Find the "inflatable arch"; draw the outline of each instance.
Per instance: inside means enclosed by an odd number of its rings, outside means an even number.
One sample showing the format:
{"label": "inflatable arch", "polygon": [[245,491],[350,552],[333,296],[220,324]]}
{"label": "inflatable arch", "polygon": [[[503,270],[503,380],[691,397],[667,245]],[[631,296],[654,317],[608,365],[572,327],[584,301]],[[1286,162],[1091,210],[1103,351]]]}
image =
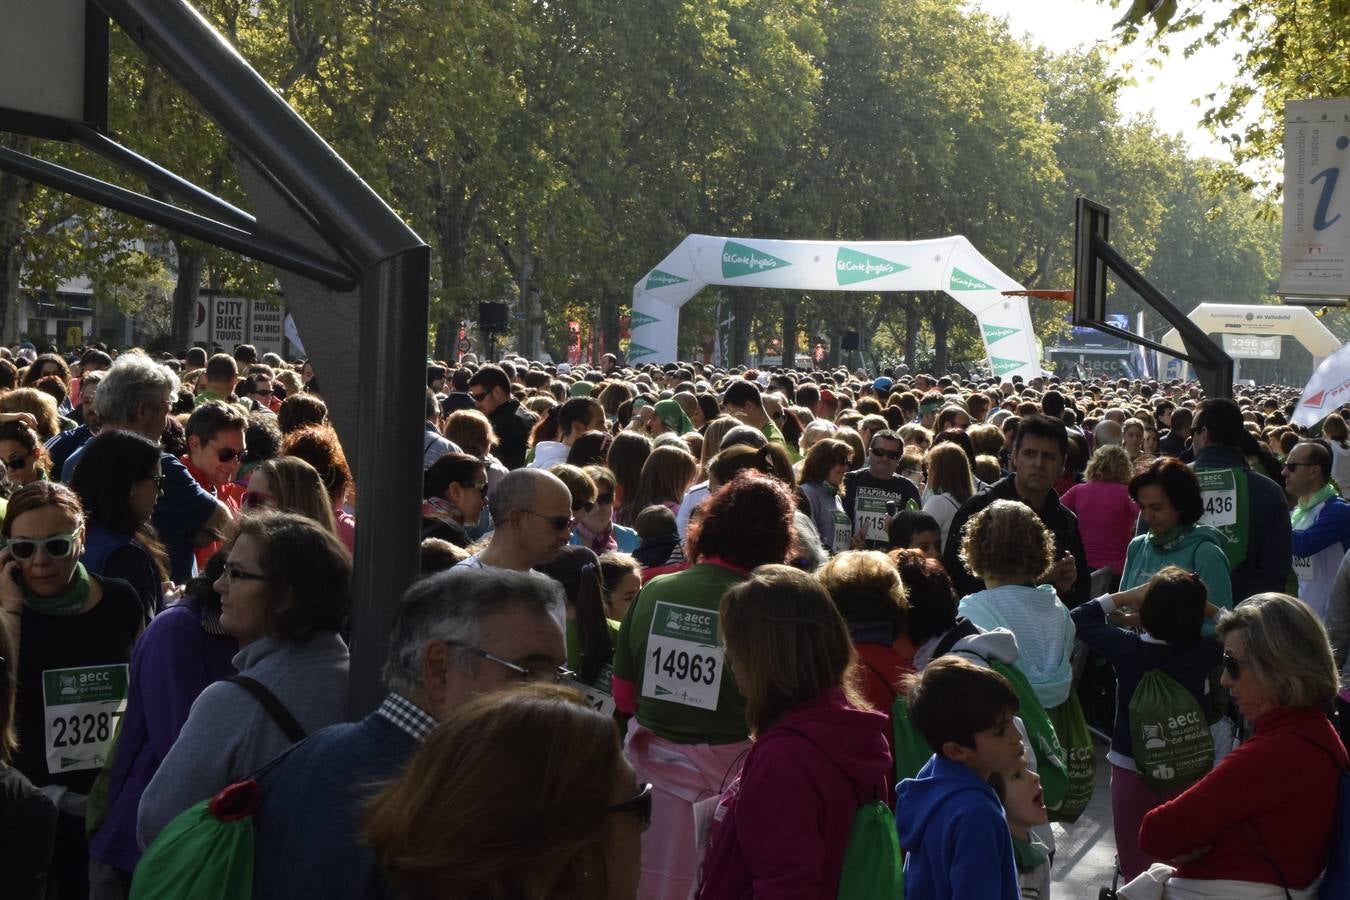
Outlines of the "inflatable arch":
{"label": "inflatable arch", "polygon": [[1041,375],[1040,361],[1026,298],[1003,296],[1002,291],[1022,290],[1020,285],[983,257],[965,237],[955,236],[921,241],[837,242],[745,239],[691,234],[633,286],[629,361],[636,364],[676,362],[679,309],[708,284],[804,290],[881,291],[943,291],[977,318],[994,375],[1010,377],[1018,374],[1028,379]]}
{"label": "inflatable arch", "polygon": [[[1307,307],[1295,306],[1248,305],[1201,303],[1187,315],[1189,319],[1207,333],[1268,336],[1288,335],[1294,338],[1312,354],[1314,369],[1327,357],[1341,349],[1342,343]],[[1177,329],[1171,329],[1162,337],[1162,343],[1179,351],[1184,349]]]}

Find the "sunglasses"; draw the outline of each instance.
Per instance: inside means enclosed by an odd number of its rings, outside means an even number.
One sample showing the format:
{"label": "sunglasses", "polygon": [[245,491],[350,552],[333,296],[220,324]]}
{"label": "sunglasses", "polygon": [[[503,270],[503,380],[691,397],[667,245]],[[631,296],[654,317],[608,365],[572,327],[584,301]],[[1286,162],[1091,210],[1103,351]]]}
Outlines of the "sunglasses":
{"label": "sunglasses", "polygon": [[26,561],[32,558],[40,546],[49,558],[56,559],[68,558],[73,555],[78,546],[76,534],[59,534],[42,539],[21,539],[8,541],[6,546],[15,560]]}
{"label": "sunglasses", "polygon": [[572,511],[574,514],[579,512],[590,513],[594,508],[596,504],[595,501],[582,501],[582,502],[572,504]]}
{"label": "sunglasses", "polygon": [[872,455],[893,460],[900,460],[903,456],[903,452],[899,450],[888,450],[877,448],[873,448],[869,451]]}
{"label": "sunglasses", "polygon": [[645,783],[637,795],[629,799],[607,807],[605,811],[617,813],[631,812],[639,816],[646,826],[650,826],[652,822],[652,804],[653,784]]}
{"label": "sunglasses", "polygon": [[221,448],[216,451],[216,457],[220,463],[227,463],[244,456],[247,451],[243,449],[237,450],[233,448]]}
{"label": "sunglasses", "polygon": [[154,474],[146,476],[147,479],[152,481],[154,484],[158,493],[162,494],[165,477],[163,474]]}
{"label": "sunglasses", "polygon": [[611,505],[614,501],[614,494],[612,491],[598,495],[595,501],[595,505],[600,506]]}
{"label": "sunglasses", "polygon": [[485,481],[480,483],[474,482],[458,482],[462,487],[469,488],[479,492],[486,497],[489,482]]}
{"label": "sunglasses", "polygon": [[530,510],[520,510],[523,512],[544,520],[556,531],[563,531],[569,529],[573,523],[572,517],[568,516],[564,516],[548,517]]}
{"label": "sunglasses", "polygon": [[475,393],[470,390],[469,395],[474,403],[477,404],[481,403],[488,393],[486,391]]}
{"label": "sunglasses", "polygon": [[4,464],[7,469],[15,470],[25,468],[30,454],[17,454],[3,460]]}
{"label": "sunglasses", "polygon": [[1243,667],[1247,665],[1246,661],[1240,660],[1225,651],[1222,657],[1222,663],[1224,671],[1230,680],[1239,680]]}
{"label": "sunglasses", "polygon": [[275,498],[271,495],[257,491],[246,491],[242,497],[242,507],[249,509],[258,509],[265,508],[275,502]]}

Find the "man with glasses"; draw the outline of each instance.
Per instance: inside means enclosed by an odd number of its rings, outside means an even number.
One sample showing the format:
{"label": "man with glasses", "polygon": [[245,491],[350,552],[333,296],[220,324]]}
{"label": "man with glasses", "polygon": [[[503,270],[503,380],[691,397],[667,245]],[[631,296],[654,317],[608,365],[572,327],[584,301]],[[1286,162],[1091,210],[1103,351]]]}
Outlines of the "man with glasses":
{"label": "man with glasses", "polygon": [[488,504],[494,526],[487,547],[457,564],[454,569],[499,569],[525,571],[552,560],[569,540],[574,522],[571,493],[561,479],[546,470],[524,468],[509,472],[490,493]]}
{"label": "man with glasses", "polygon": [[486,363],[469,379],[468,390],[478,410],[487,416],[499,441],[494,455],[509,469],[519,469],[524,465],[529,434],[537,418],[522,407],[512,394],[510,380],[503,368]]}
{"label": "man with glasses", "polygon": [[897,472],[903,453],[903,443],[898,434],[890,429],[881,429],[872,436],[866,467],[844,474],[844,508],[853,524],[854,546],[872,549],[885,549],[889,544],[887,503],[894,502],[899,510],[921,507],[921,498],[915,485]]}
{"label": "man with glasses", "polygon": [[260,779],[261,803],[256,818],[253,896],[259,900],[313,896],[341,900],[370,900],[391,896],[377,861],[361,840],[368,786],[392,779],[437,723],[445,721],[474,696],[528,682],[560,680],[565,653],[564,635],[555,618],[564,606],[559,584],[539,573],[456,570],[421,579],[405,593],[392,629],[384,679],[388,694],[379,709],[359,722],[331,726],[298,745]]}
{"label": "man with glasses", "polygon": [[[182,585],[192,578],[196,569],[194,548],[204,534],[223,534],[234,518],[230,507],[199,485],[178,457],[163,452],[160,462],[164,483],[152,516],[152,523],[169,556],[171,581]],[[128,430],[160,443],[179,381],[171,370],[136,352],[120,355],[99,386],[95,400],[95,410],[103,428]],[[83,451],[83,446],[68,458],[61,472],[61,480],[69,484]]]}
{"label": "man with glasses", "polygon": [[[248,423],[238,407],[220,401],[212,400],[198,405],[189,418],[185,426],[188,450],[180,459],[199,486],[225,504],[236,516],[241,508],[245,488],[234,483],[245,449],[245,430]],[[199,568],[204,569],[211,557],[223,544],[218,538],[198,546],[195,552]]]}
{"label": "man with glasses", "polygon": [[[1204,509],[1200,522],[1220,530],[1231,570],[1232,597],[1234,606],[1259,592],[1285,592],[1293,552],[1291,548],[1291,523],[1283,487],[1250,467],[1242,447],[1246,445],[1256,453],[1256,439],[1246,432],[1240,408],[1231,399],[1215,398],[1202,402],[1195,416],[1192,431],[1193,465],[1201,486]],[[1183,411],[1174,412],[1174,423]]]}
{"label": "man with glasses", "polygon": [[1350,546],[1350,503],[1341,498],[1331,480],[1332,454],[1328,445],[1319,439],[1298,442],[1289,453],[1283,469],[1286,480],[1286,492],[1296,497],[1298,501],[1291,513],[1292,527],[1291,540],[1293,569],[1298,581],[1297,596],[1323,620],[1327,620],[1328,603],[1336,576]]}

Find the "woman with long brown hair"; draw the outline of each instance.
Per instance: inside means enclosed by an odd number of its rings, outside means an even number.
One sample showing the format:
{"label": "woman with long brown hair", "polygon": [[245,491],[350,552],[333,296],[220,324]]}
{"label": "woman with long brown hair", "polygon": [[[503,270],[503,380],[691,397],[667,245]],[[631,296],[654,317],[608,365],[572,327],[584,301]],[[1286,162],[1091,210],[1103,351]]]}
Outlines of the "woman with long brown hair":
{"label": "woman with long brown hair", "polygon": [[957,511],[975,492],[974,478],[969,457],[958,443],[945,442],[932,446],[926,457],[926,482],[923,511],[938,521],[941,538],[941,546],[945,546],[951,523]]}
{"label": "woman with long brown hair", "polygon": [[677,512],[684,494],[697,475],[698,464],[694,456],[685,449],[677,446],[657,446],[643,464],[637,487],[620,511],[620,518],[631,513],[631,520],[620,524],[632,524],[641,511],[651,505],[659,504],[667,506],[673,513]]}
{"label": "woman with long brown hair", "polygon": [[856,656],[847,625],[820,581],[789,566],[769,565],[754,570],[749,579],[729,589],[721,600],[720,614],[727,655],[746,701],[745,713],[754,741],[736,779],[722,796],[704,867],[700,900],[734,900],[759,894],[755,886],[768,881],[790,883],[800,897],[834,897],[838,892],[845,852],[859,806],[867,801],[887,801],[891,763],[887,717],[869,709],[850,682]]}
{"label": "woman with long brown hair", "polygon": [[474,699],[431,734],[400,777],[384,789],[369,807],[365,837],[397,894],[407,900],[481,900],[485,898],[519,898],[523,900],[636,900],[641,852],[640,836],[651,819],[651,785],[639,784],[623,755],[612,719],[585,705],[576,693],[553,685],[531,684]]}

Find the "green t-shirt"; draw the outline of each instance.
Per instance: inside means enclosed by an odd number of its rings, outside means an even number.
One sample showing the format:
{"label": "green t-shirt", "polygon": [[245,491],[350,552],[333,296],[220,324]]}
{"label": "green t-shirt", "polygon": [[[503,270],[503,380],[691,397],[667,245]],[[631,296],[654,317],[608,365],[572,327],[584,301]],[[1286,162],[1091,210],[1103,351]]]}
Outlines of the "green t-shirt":
{"label": "green t-shirt", "polygon": [[658,736],[679,743],[725,744],[746,740],[745,703],[730,672],[725,671],[725,660],[718,618],[720,602],[727,589],[744,580],[744,575],[724,566],[700,563],[684,571],[657,577],[645,585],[627,611],[620,630],[614,661],[614,675],[634,684],[637,721]]}
{"label": "green t-shirt", "polygon": [[790,459],[794,465],[803,459],[797,447],[787,442],[780,429],[772,422],[772,421],[768,421],[761,430],[770,443],[776,443],[784,447],[787,451]]}
{"label": "green t-shirt", "polygon": [[[566,668],[577,672],[580,668],[582,649],[578,626],[575,618],[568,618],[566,622],[565,636],[566,654]],[[610,631],[611,643],[617,647],[620,630],[620,623],[613,620],[607,619],[606,621]]]}

